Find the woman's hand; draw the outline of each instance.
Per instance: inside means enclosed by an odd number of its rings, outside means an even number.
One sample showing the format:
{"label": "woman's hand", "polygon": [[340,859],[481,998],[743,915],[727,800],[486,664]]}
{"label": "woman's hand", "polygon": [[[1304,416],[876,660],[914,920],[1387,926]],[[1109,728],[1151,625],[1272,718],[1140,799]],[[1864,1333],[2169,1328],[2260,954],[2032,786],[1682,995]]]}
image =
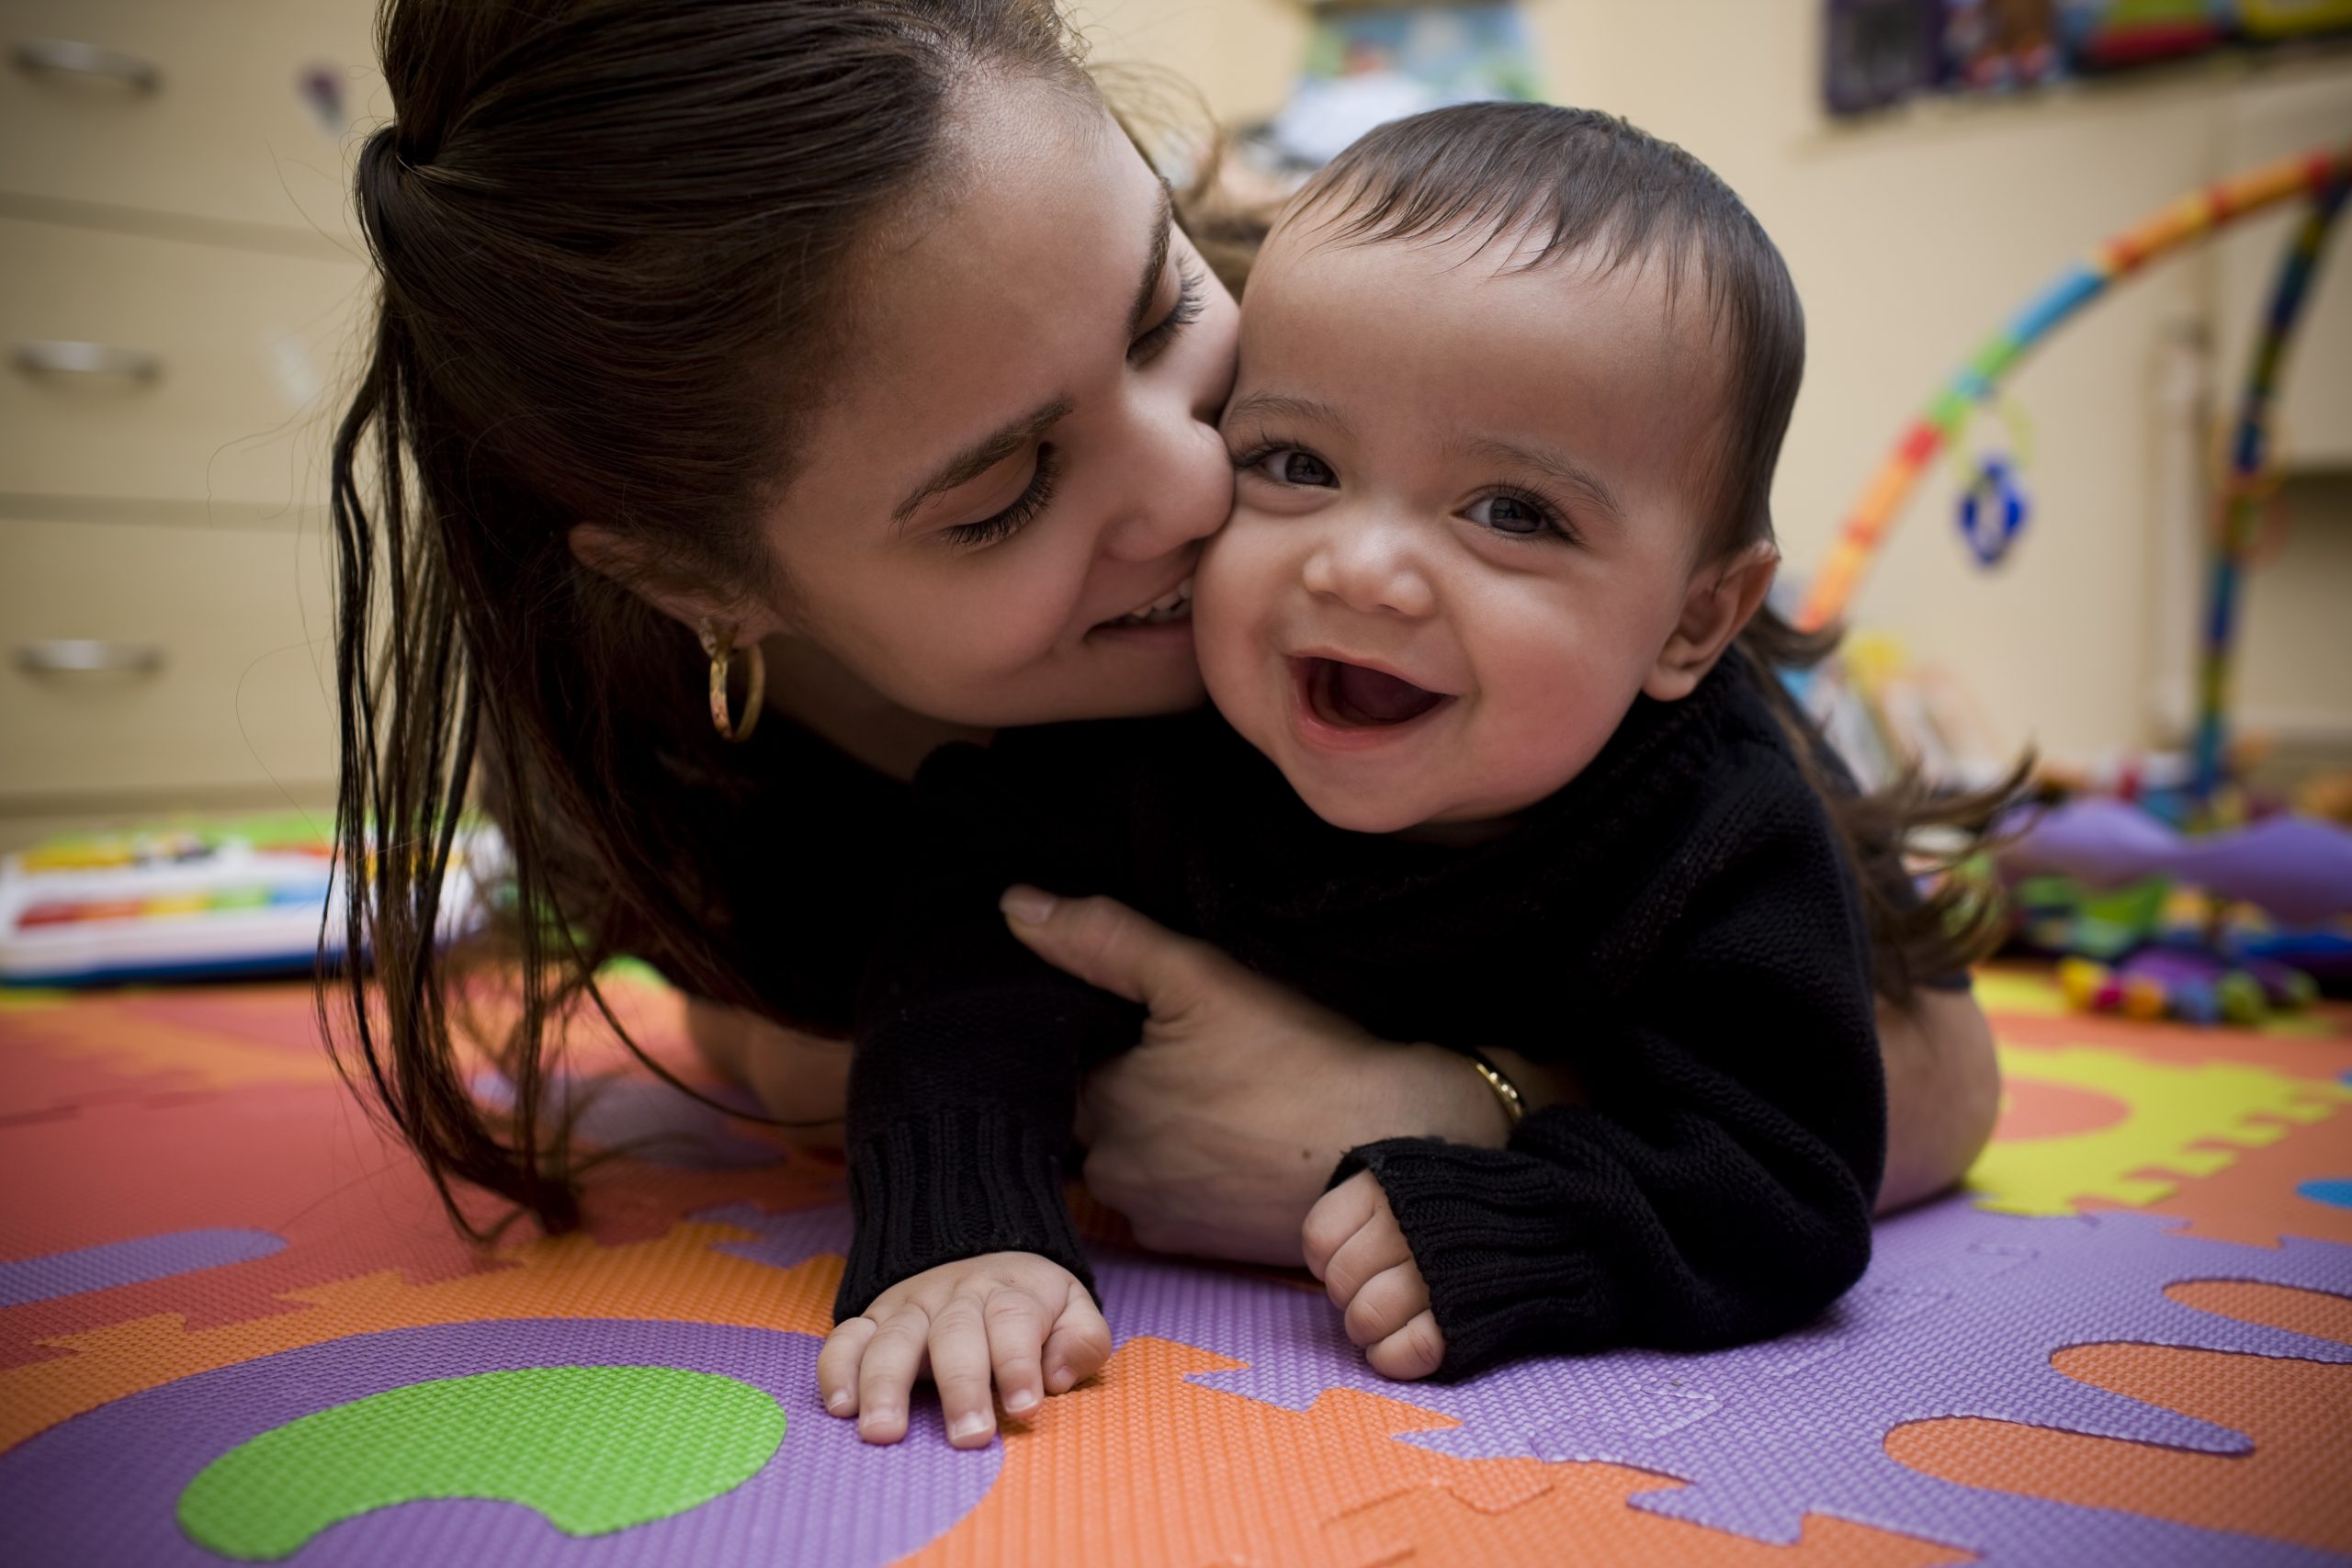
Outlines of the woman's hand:
{"label": "woman's hand", "polygon": [[837,1417],[858,1417],[860,1437],[868,1443],[894,1444],[905,1437],[912,1385],[927,1371],[938,1388],[950,1442],[957,1448],[985,1447],[996,1431],[991,1380],[1010,1415],[1023,1416],[1100,1370],[1113,1349],[1109,1327],[1085,1287],[1062,1266],[1027,1252],[987,1254],[924,1270],[881,1292],[862,1314],[837,1325],[820,1352],[816,1371],[825,1407]]}
{"label": "woman's hand", "polygon": [[1377,1179],[1363,1170],[1326,1193],[1309,1213],[1302,1234],[1307,1267],[1326,1286],[1329,1298],[1343,1314],[1344,1329],[1375,1371],[1396,1382],[1428,1378],[1442,1364],[1446,1342],[1433,1317],[1428,1288]]}
{"label": "woman's hand", "polygon": [[[1150,1009],[1140,1046],[1092,1071],[1080,1091],[1080,1139],[1090,1146],[1084,1177],[1094,1196],[1127,1216],[1145,1247],[1295,1267],[1302,1263],[1301,1228],[1341,1156],[1351,1147],[1387,1137],[1422,1135],[1499,1147],[1510,1125],[1495,1097],[1460,1055],[1431,1045],[1396,1045],[1250,971],[1207,944],[1175,935],[1110,898],[1059,899],[1026,887],[1010,890],[1004,902],[1012,933],[1057,967]],[[1537,1102],[1557,1097],[1555,1085],[1530,1074],[1520,1085],[1544,1082]]]}

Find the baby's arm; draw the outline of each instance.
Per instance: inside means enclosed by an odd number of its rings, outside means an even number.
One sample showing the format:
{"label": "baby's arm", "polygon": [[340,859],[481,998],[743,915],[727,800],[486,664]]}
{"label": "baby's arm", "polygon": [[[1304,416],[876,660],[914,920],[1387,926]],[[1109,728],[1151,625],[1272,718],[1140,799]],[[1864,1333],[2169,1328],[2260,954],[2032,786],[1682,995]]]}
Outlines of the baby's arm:
{"label": "baby's arm", "polygon": [[1870,1208],[1883,1156],[1884,1100],[1860,908],[1816,803],[1792,786],[1743,794],[1681,849],[1704,868],[1688,897],[1629,911],[1621,939],[1638,944],[1638,954],[1597,953],[1577,991],[1558,997],[1560,1028],[1582,1035],[1576,1057],[1592,1103],[1531,1111],[1502,1150],[1408,1138],[1354,1149],[1340,1170],[1374,1176],[1429,1290],[1446,1373],[1458,1374],[1510,1353],[1598,1349],[1627,1342],[1693,1348],[1758,1339],[1807,1322],[1859,1278],[1870,1257]]}
{"label": "baby's arm", "polygon": [[996,1428],[990,1381],[1010,1415],[1021,1416],[1098,1371],[1111,1353],[1110,1330],[1085,1285],[1067,1269],[1035,1254],[998,1251],[925,1269],[883,1291],[859,1315],[838,1322],[818,1359],[818,1380],[827,1410],[836,1417],[857,1417],[864,1440],[892,1444],[905,1436],[911,1387],[927,1371],[938,1389],[950,1441],[955,1447],[985,1447]]}
{"label": "baby's arm", "polygon": [[819,1377],[830,1410],[857,1416],[867,1441],[895,1442],[904,1434],[910,1389],[926,1371],[939,1385],[954,1442],[985,1444],[994,1426],[989,1391],[993,1370],[1014,1413],[1091,1373],[1108,1352],[1107,1331],[1091,1296],[1087,1260],[1062,1196],[1062,1156],[1068,1145],[1081,1058],[1130,1045],[1137,1027],[1132,1006],[1050,968],[1009,936],[996,902],[1015,864],[1033,875],[1080,874],[1084,865],[1034,826],[991,758],[953,748],[927,763],[916,787],[927,809],[929,873],[897,901],[888,938],[865,976],[848,1091],[845,1150],[854,1228]]}

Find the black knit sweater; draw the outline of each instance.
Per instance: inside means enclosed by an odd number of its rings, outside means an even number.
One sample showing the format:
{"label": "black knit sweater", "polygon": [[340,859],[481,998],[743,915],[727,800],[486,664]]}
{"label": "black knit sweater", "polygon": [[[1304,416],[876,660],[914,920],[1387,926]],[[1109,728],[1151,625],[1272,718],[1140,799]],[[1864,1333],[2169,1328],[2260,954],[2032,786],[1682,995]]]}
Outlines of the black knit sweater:
{"label": "black knit sweater", "polygon": [[938,1264],[994,1250],[1031,1250],[1091,1280],[1060,1194],[1060,1168],[1080,1071],[1137,1039],[1139,1010],[1046,966],[1006,933],[995,900],[1016,879],[1069,895],[1108,893],[1396,1040],[1508,1049],[1572,1067],[1589,1101],[1531,1112],[1501,1150],[1399,1137],[1351,1150],[1331,1180],[1368,1168],[1382,1185],[1429,1286],[1451,1376],[1514,1352],[1735,1344],[1802,1325],[1863,1271],[1884,1145],[1884,1100],[1863,918],[1829,825],[1744,662],[1735,654],[1682,703],[1641,700],[1590,767],[1496,840],[1466,850],[1340,830],[1313,817],[1275,769],[1213,715],[1035,729],[936,753],[917,778],[934,873],[910,895],[866,976],[851,1090],[848,1151],[857,1231],[835,1311],[852,1316],[890,1283]]}

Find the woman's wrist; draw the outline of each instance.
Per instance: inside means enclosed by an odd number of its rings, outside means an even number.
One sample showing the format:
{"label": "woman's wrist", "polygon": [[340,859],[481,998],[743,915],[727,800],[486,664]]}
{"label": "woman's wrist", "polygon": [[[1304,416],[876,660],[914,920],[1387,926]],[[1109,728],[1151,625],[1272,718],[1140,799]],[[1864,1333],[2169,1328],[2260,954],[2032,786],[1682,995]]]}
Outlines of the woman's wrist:
{"label": "woman's wrist", "polygon": [[[1396,1075],[1396,1088],[1400,1096],[1392,1125],[1379,1137],[1408,1136],[1435,1137],[1450,1142],[1499,1149],[1507,1144],[1514,1124],[1498,1096],[1479,1074],[1472,1059],[1456,1051],[1432,1044],[1418,1043],[1402,1048],[1410,1068]],[[1510,1070],[1499,1055],[1495,1065],[1505,1073]]]}

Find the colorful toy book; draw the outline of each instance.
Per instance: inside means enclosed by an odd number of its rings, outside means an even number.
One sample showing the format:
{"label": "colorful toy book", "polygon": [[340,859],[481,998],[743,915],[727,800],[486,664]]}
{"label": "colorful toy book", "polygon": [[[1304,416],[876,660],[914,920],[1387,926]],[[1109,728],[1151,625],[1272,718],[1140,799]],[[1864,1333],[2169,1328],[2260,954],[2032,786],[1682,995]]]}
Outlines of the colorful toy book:
{"label": "colorful toy book", "polygon": [[[64,836],[0,860],[0,984],[61,986],[306,973],[321,954],[340,958],[345,943],[327,823],[292,815]],[[453,857],[449,905],[471,910],[474,886],[460,857]]]}

